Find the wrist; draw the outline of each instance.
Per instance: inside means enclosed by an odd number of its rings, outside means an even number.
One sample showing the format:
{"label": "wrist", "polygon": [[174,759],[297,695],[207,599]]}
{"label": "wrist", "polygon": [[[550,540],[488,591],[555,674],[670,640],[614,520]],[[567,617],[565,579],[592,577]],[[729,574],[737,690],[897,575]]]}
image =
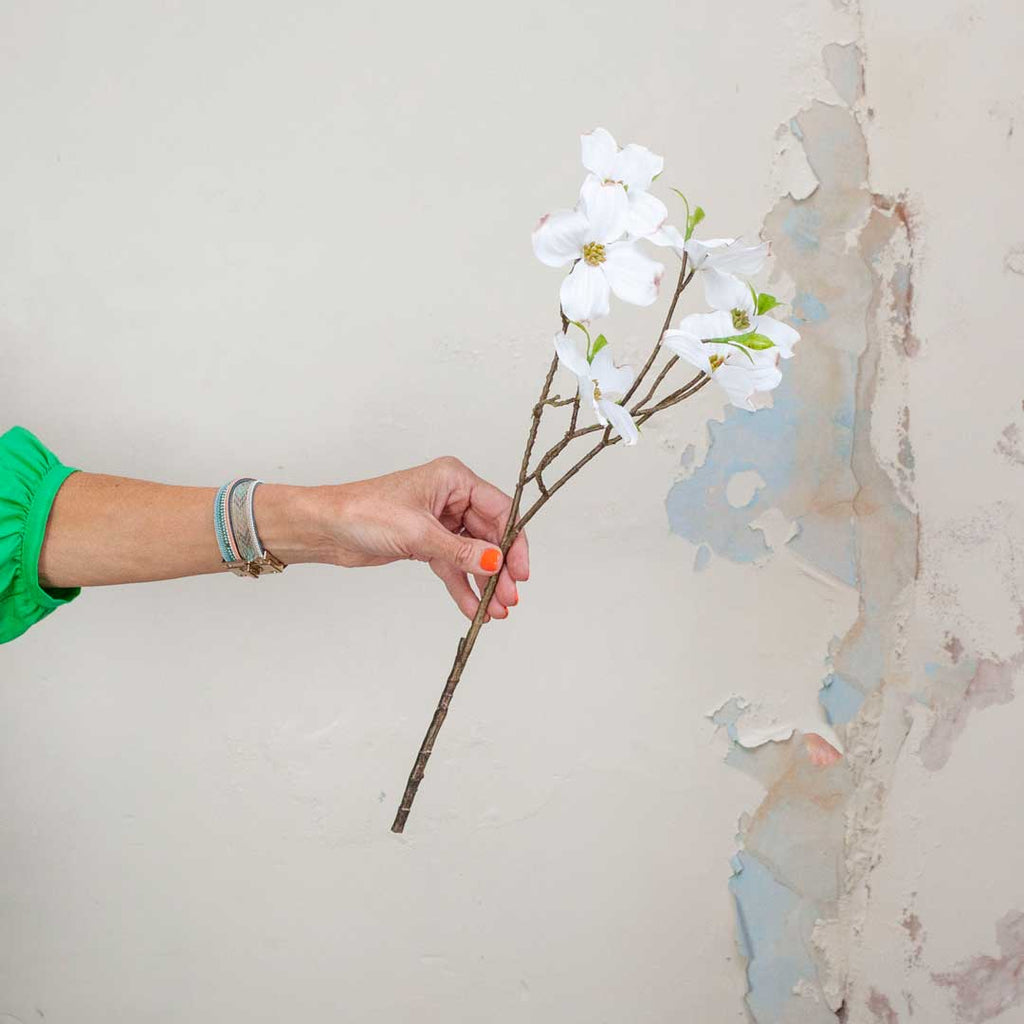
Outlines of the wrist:
{"label": "wrist", "polygon": [[306,563],[333,563],[333,546],[327,526],[325,512],[324,488],[263,483],[257,487],[253,499],[253,513],[259,538],[265,549],[287,565]]}

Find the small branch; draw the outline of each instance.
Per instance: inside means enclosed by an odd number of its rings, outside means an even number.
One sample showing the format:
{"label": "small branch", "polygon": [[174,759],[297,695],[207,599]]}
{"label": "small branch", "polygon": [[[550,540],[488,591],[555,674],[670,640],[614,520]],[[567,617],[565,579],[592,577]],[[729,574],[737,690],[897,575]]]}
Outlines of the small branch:
{"label": "small branch", "polygon": [[578,395],[576,399],[569,398],[563,399],[556,395],[546,401],[542,404],[554,407],[561,407],[572,404],[576,401],[578,401]]}
{"label": "small branch", "polygon": [[640,385],[653,364],[661,347],[663,335],[669,327],[680,297],[693,278],[696,270],[691,270],[687,275],[688,255],[685,250],[681,262],[680,271],[675,290],[662,327],[654,346],[646,362],[630,388],[623,398],[621,404],[625,405]]}
{"label": "small branch", "polygon": [[634,415],[650,400],[665,377],[678,360],[679,356],[673,355],[668,361],[659,374],[644,398],[637,402],[631,411]]}

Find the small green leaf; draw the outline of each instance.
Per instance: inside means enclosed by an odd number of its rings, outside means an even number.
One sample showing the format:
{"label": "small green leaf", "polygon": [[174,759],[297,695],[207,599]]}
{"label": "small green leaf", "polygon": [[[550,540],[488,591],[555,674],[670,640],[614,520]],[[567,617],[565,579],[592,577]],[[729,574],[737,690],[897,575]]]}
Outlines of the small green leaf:
{"label": "small green leaf", "polygon": [[686,240],[691,237],[696,227],[702,222],[705,217],[705,212],[702,207],[698,206],[694,208],[692,215],[688,215],[687,222]]}
{"label": "small green leaf", "polygon": [[778,300],[773,296],[767,293],[761,293],[757,299],[757,314],[762,315],[780,304]]}
{"label": "small green leaf", "polygon": [[589,359],[592,360],[602,349],[608,345],[608,339],[601,333],[594,341],[591,353]]}
{"label": "small green leaf", "polygon": [[729,344],[734,346],[743,347],[754,350],[762,350],[774,347],[774,343],[770,338],[752,331],[741,335],[703,339],[703,343],[708,344],[716,343],[721,344]]}

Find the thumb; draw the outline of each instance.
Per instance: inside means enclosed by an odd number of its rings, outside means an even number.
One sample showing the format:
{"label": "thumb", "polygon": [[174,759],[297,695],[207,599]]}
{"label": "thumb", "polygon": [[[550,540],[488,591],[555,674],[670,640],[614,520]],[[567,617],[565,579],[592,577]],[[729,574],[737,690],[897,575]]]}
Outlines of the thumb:
{"label": "thumb", "polygon": [[502,564],[501,552],[495,544],[456,534],[445,529],[437,520],[430,518],[413,551],[413,557],[428,561],[440,560],[449,564],[461,571],[479,576],[492,576],[498,572]]}

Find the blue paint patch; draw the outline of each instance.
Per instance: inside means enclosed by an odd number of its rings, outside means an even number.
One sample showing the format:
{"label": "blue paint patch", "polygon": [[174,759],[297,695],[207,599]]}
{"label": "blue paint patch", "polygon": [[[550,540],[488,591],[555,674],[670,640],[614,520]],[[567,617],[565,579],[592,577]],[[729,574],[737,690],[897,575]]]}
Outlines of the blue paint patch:
{"label": "blue paint patch", "polygon": [[732,860],[734,872],[728,885],[736,903],[741,948],[747,960],[748,991],[747,1002],[755,1021],[783,1021],[795,987],[803,979],[815,984],[817,972],[806,946],[803,932],[813,927],[813,909],[795,893],[776,879],[761,861],[746,851],[741,851]]}
{"label": "blue paint patch", "polygon": [[[704,464],[672,487],[665,502],[671,530],[696,545],[706,544],[714,554],[742,564],[766,559],[770,553],[762,532],[750,526],[770,507],[788,508],[790,491],[806,487],[806,481],[836,474],[836,466],[849,466],[852,449],[853,391],[857,358],[850,354],[840,368],[850,383],[840,389],[843,399],[838,408],[829,408],[819,402],[806,405],[798,398],[799,374],[788,367],[780,386],[773,392],[774,407],[752,413],[729,406],[723,422],[708,423],[710,441]],[[797,534],[789,543],[795,551],[819,568],[852,585],[856,582],[856,552],[853,516],[829,500],[827,513],[810,512],[796,520]],[[755,470],[764,482],[747,506],[735,509],[726,498],[727,481],[736,473]],[[800,446],[801,438],[822,438],[806,453]],[[851,497],[857,487],[850,472],[849,491]]]}
{"label": "blue paint patch", "polygon": [[805,322],[821,322],[829,318],[828,309],[822,301],[809,292],[798,292],[793,301],[794,316]]}
{"label": "blue paint patch", "polygon": [[865,694],[841,674],[832,673],[825,679],[819,694],[819,702],[823,707],[828,723],[833,726],[848,723],[856,717],[865,698]]}
{"label": "blue paint patch", "polygon": [[942,670],[943,666],[935,662],[925,662],[924,667],[925,673],[930,677],[934,677]]}
{"label": "blue paint patch", "polygon": [[790,238],[798,249],[806,253],[819,249],[822,223],[821,213],[815,208],[796,205],[792,208],[785,218],[783,225],[783,230]]}
{"label": "blue paint patch", "polygon": [[705,544],[701,544],[695,555],[693,568],[695,572],[700,572],[704,570],[709,563],[711,556],[711,549]]}

